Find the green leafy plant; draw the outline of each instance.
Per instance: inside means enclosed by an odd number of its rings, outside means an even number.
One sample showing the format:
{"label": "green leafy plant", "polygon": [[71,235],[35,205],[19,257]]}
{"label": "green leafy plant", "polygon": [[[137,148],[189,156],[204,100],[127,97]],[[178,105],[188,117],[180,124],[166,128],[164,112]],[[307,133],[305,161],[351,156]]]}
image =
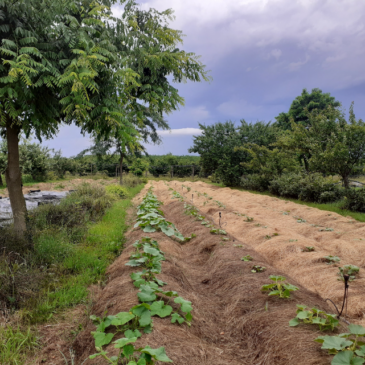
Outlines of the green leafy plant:
{"label": "green leafy plant", "polygon": [[302,252],[311,252],[315,251],[315,247],[313,246],[306,246],[303,250],[302,248]]}
{"label": "green leafy plant", "polygon": [[349,275],[349,281],[351,281],[355,280],[356,276],[359,272],[360,268],[357,266],[353,265],[349,264],[351,265],[344,265],[343,267],[339,267],[339,272],[338,274],[340,278],[337,280],[341,280],[344,281],[344,275]]}
{"label": "green leafy plant", "polygon": [[179,232],[173,223],[166,220],[163,216],[163,212],[158,208],[163,202],[158,201],[156,196],[152,194],[151,188],[144,198],[142,202],[138,207],[137,215],[138,217],[137,223],[134,226],[134,228],[141,227],[145,233],[151,233],[159,230],[166,234],[168,237],[174,236],[179,239],[183,241],[184,239],[183,235]]}
{"label": "green leafy plant", "polygon": [[215,202],[218,206],[219,207],[225,209],[226,207],[224,204],[217,200],[215,200]]}
{"label": "green leafy plant", "polygon": [[336,336],[320,336],[314,340],[322,345],[321,349],[327,350],[329,354],[335,355],[331,363],[333,365],[360,365],[364,364],[365,360],[365,344],[363,341],[359,341],[359,337],[365,337],[365,329],[362,325],[349,324],[349,333],[343,333]]}
{"label": "green leafy plant", "polygon": [[117,197],[122,199],[127,197],[128,196],[128,192],[126,188],[120,185],[109,185],[104,189],[110,194],[117,196]]}
{"label": "green leafy plant", "polygon": [[250,261],[251,261],[254,259],[249,255],[247,255],[241,258],[242,261],[247,261],[245,262]]}
{"label": "green leafy plant", "polygon": [[255,219],[253,217],[246,216],[246,222],[251,222]]}
{"label": "green leafy plant", "polygon": [[263,285],[261,289],[263,291],[269,291],[269,296],[277,296],[280,298],[290,298],[290,293],[299,289],[295,286],[291,284],[287,283],[285,283],[286,278],[282,276],[277,276],[271,275],[269,278],[274,282],[270,284]]}
{"label": "green leafy plant", "polygon": [[329,314],[316,308],[307,309],[307,305],[297,305],[297,314],[295,318],[289,321],[289,325],[292,327],[298,326],[302,322],[307,324],[311,324],[318,325],[320,330],[324,331],[327,330],[333,330],[339,325],[339,321],[336,316],[337,315]]}
{"label": "green leafy plant", "polygon": [[265,271],[266,269],[267,268],[258,265],[254,265],[251,270],[251,272],[256,273],[260,273]]}
{"label": "green leafy plant", "polygon": [[228,233],[224,230],[220,229],[213,228],[215,229],[211,229],[210,232],[212,234],[221,235],[225,235]]}
{"label": "green leafy plant", "polygon": [[340,258],[337,256],[327,255],[329,256],[324,256],[325,261],[326,259],[327,264],[333,264],[340,261]]}

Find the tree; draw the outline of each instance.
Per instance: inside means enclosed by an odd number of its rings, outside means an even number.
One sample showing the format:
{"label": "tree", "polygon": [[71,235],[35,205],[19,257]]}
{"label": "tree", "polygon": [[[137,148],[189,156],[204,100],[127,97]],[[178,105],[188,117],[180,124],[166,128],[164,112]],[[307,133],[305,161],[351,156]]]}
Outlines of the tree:
{"label": "tree", "polygon": [[145,171],[148,170],[148,162],[143,160],[142,158],[135,158],[133,162],[131,166],[130,165],[130,170],[134,175],[138,176],[142,176]]}
{"label": "tree", "polygon": [[[146,87],[142,94],[142,111],[138,110],[135,90],[142,85],[138,81],[140,75],[129,67],[135,60],[136,47],[139,38],[147,36],[139,29],[136,19],[137,4],[132,0],[120,0],[124,5],[124,11],[121,18],[113,17],[110,8],[118,0],[100,0],[100,4],[92,0],[59,0],[19,0],[12,2],[0,0],[0,16],[2,23],[0,30],[2,45],[0,52],[3,61],[0,65],[0,122],[1,134],[6,137],[8,146],[6,178],[13,213],[15,230],[23,237],[26,227],[26,208],[21,186],[21,173],[19,163],[19,135],[23,132],[27,136],[33,132],[39,140],[43,138],[50,138],[56,134],[61,123],[69,124],[74,123],[84,132],[103,138],[113,135],[129,143],[135,136],[135,125],[130,121],[134,117],[139,121],[143,119],[145,108],[151,113],[162,110],[167,110],[175,105],[177,99],[170,96],[173,91],[156,89]],[[192,77],[205,77],[204,67],[193,55],[185,54],[185,58],[163,57],[166,63],[187,64],[192,71]],[[141,49],[140,63],[154,63],[154,54],[150,54],[148,49]],[[169,38],[172,33],[168,28],[161,27],[159,31],[162,37]]]}
{"label": "tree", "polygon": [[217,123],[210,126],[206,126],[199,124],[202,134],[198,136],[194,136],[193,145],[189,150],[189,152],[199,153],[201,157],[200,164],[206,173],[212,174],[216,173],[221,181],[228,185],[239,185],[241,177],[248,170],[240,163],[246,162],[250,159],[250,155],[243,149],[236,148],[244,146],[248,143],[255,143],[259,145],[264,145],[269,147],[276,139],[277,131],[270,123],[266,124],[262,122],[252,123],[250,124],[241,119],[241,125],[236,127],[234,123],[229,121],[225,123]]}
{"label": "tree", "polygon": [[324,111],[315,110],[307,113],[310,125],[307,129],[303,125],[292,123],[293,132],[289,132],[278,141],[278,145],[288,150],[311,156],[308,160],[309,171],[312,171],[342,176],[344,187],[349,188],[349,176],[354,173],[357,167],[365,162],[365,124],[361,119],[356,121],[352,102],[349,113],[349,121],[347,122],[345,118],[344,113],[336,109],[330,108]]}
{"label": "tree", "polygon": [[2,186],[4,185],[2,177],[2,174],[4,174],[7,166],[7,147],[5,141],[1,141],[0,144],[0,186]]}
{"label": "tree", "polygon": [[309,121],[306,110],[311,111],[315,110],[315,109],[324,111],[328,109],[328,107],[337,108],[341,105],[339,101],[336,101],[334,97],[330,96],[330,93],[322,93],[322,90],[315,88],[310,93],[305,89],[303,89],[302,94],[294,99],[287,114],[283,112],[279,114],[276,118],[276,124],[280,129],[287,130],[291,130],[291,120],[302,125],[307,126],[310,121]]}

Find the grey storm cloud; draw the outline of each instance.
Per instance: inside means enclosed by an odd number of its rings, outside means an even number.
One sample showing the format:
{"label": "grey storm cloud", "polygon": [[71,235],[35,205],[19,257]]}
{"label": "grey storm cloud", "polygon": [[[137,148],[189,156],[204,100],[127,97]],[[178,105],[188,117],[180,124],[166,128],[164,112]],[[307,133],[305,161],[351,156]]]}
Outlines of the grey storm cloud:
{"label": "grey storm cloud", "polygon": [[[176,19],[170,24],[173,28],[182,30],[185,35],[184,43],[180,48],[201,55],[201,60],[211,72],[212,82],[178,84],[177,87],[186,101],[186,106],[166,117],[172,129],[198,128],[198,123],[212,124],[219,121],[244,119],[248,121],[273,120],[280,112],[288,110],[293,99],[300,94],[303,88],[310,90],[317,87],[332,94],[348,109],[351,101],[355,101],[355,114],[365,120],[365,2],[360,0],[178,0],[150,0],[140,2],[142,9],[154,8],[158,10],[174,9]],[[147,147],[150,153],[161,153],[170,152],[178,154],[185,154],[192,143],[192,137],[186,134],[176,138],[180,134],[162,135],[164,145]],[[117,16],[123,11],[121,6],[116,6],[112,9]]]}

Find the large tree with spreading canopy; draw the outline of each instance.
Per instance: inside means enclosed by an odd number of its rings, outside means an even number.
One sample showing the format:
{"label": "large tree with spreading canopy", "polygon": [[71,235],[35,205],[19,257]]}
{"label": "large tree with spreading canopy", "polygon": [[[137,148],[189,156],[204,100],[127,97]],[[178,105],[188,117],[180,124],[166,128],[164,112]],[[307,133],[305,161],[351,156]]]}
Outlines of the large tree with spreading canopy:
{"label": "large tree with spreading canopy", "polygon": [[[183,102],[176,89],[172,88],[167,79],[171,73],[178,82],[185,78],[197,81],[207,78],[204,68],[196,56],[176,49],[176,45],[181,39],[181,32],[169,29],[166,22],[171,16],[171,10],[160,13],[153,10],[141,14],[134,0],[102,0],[98,2],[90,0],[0,0],[0,34],[2,41],[0,52],[0,128],[2,136],[7,139],[8,153],[6,180],[13,212],[15,230],[22,236],[26,230],[27,214],[21,186],[21,171],[19,165],[19,136],[23,133],[28,137],[32,132],[39,139],[54,137],[62,123],[67,124],[75,123],[83,133],[90,133],[100,138],[115,137],[126,143],[134,143],[139,137],[135,127],[144,122],[146,113],[157,113],[170,112]],[[114,17],[110,7],[117,3],[124,8],[121,18]]]}

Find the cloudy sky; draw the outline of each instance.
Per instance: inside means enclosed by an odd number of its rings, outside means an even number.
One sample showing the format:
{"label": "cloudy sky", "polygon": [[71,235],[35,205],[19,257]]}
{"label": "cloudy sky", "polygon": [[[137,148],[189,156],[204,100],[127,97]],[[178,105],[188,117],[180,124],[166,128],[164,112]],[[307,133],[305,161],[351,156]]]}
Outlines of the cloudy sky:
{"label": "cloudy sky", "polygon": [[[351,101],[355,101],[355,112],[357,117],[365,119],[365,2],[357,0],[152,0],[140,2],[141,8],[174,9],[176,18],[171,26],[184,32],[186,36],[182,49],[198,54],[213,78],[212,82],[180,84],[178,88],[186,103],[185,107],[166,117],[173,131],[163,133],[163,144],[159,146],[148,146],[148,152],[155,154],[186,154],[192,143],[192,135],[197,134],[198,123],[212,124],[219,121],[243,119],[254,122],[258,120],[271,121],[281,112],[288,110],[293,99],[300,94],[303,88],[318,88],[330,93],[340,101],[345,109],[349,108]],[[80,135],[76,127],[63,127],[57,138],[47,143],[51,146],[62,150],[65,156],[73,155],[89,145],[89,139]],[[115,14],[121,14],[121,8],[117,6],[113,9]]]}

